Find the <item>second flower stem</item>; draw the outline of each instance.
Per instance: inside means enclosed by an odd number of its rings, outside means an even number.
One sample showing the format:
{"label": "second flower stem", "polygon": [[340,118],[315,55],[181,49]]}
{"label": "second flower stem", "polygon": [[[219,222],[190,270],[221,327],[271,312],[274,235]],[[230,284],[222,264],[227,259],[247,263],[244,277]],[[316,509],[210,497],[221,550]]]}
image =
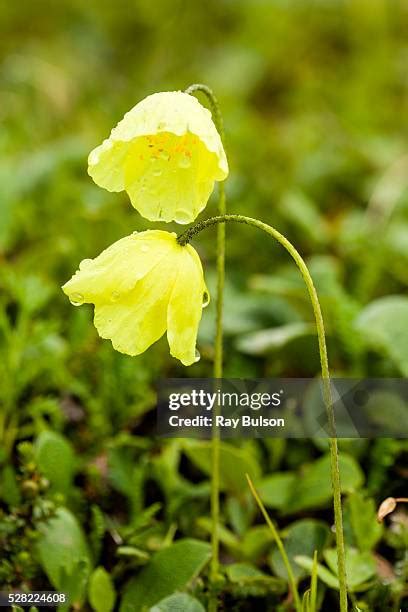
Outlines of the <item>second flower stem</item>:
{"label": "second flower stem", "polygon": [[187,230],[177,238],[180,245],[187,244],[195,234],[210,226],[224,224],[229,221],[251,225],[265,232],[279,242],[292,257],[300,271],[306,285],[312,305],[316,324],[323,383],[323,393],[328,419],[330,437],[329,441],[331,464],[331,478],[333,493],[334,519],[336,535],[336,541],[340,603],[340,612],[347,612],[347,587],[343,525],[341,498],[341,489],[338,454],[338,448],[333,407],[324,325],[320,304],[314,284],[306,264],[300,254],[287,238],[274,228],[257,219],[240,215],[223,215],[217,217],[213,217],[200,222]]}
{"label": "second flower stem", "polygon": [[[210,571],[210,576],[213,590],[210,597],[209,606],[209,612],[216,612],[218,606],[217,599],[217,585],[219,570],[219,529],[220,507],[219,495],[220,485],[220,435],[218,429],[215,425],[212,431],[211,460],[212,473],[211,480],[211,510],[212,532],[211,537],[212,553]],[[225,224],[219,224],[217,228],[217,244],[216,267],[217,273],[216,326],[214,356],[213,376],[216,382],[223,377],[223,309],[225,274]],[[225,145],[223,120],[218,100],[211,89],[205,84],[197,83],[189,86],[184,92],[191,95],[196,92],[201,92],[206,96],[209,102],[214,122],[219,133],[221,140]],[[218,215],[223,216],[226,212],[226,199],[224,182],[220,182],[218,189]],[[215,405],[214,409],[215,415],[219,410],[219,406]]]}

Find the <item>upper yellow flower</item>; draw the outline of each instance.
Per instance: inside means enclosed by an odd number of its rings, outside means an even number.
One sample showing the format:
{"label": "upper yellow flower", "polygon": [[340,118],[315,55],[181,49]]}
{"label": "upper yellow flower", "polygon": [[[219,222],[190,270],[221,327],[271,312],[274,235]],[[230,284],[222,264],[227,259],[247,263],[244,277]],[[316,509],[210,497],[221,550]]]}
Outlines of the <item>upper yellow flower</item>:
{"label": "upper yellow flower", "polygon": [[191,223],[204,208],[214,187],[214,181],[223,181],[228,176],[228,164],[220,137],[212,120],[210,111],[202,106],[195,97],[179,91],[157,93],[149,96],[132,108],[111,132],[110,137],[90,153],[88,172],[96,183],[110,191],[127,191],[134,207],[146,218],[152,221],[174,221],[184,224]]}
{"label": "upper yellow flower", "polygon": [[191,245],[181,246],[176,242],[176,234],[157,230],[150,230],[128,236],[114,243],[94,259],[86,259],[81,262],[78,271],[62,288],[73,304],[91,303],[95,305],[94,323],[101,338],[111,339],[114,348],[122,353],[137,355],[143,352],[163,335],[166,330],[171,354],[185,365],[190,365],[197,361],[196,344],[197,333],[203,307],[208,303],[208,293],[204,280],[202,267],[199,256]]}

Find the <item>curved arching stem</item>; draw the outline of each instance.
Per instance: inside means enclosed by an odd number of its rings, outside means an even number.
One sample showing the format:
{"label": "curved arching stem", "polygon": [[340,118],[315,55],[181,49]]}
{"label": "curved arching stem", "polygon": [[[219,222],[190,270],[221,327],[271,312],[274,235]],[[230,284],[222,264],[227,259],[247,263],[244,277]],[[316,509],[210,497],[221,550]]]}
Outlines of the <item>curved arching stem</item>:
{"label": "curved arching stem", "polygon": [[223,122],[220,106],[216,97],[211,88],[204,84],[196,83],[191,85],[185,89],[185,93],[191,95],[197,92],[203,93],[207,98],[210,105],[213,118],[213,120],[220,135],[222,142],[224,143],[225,138]]}
{"label": "curved arching stem", "polygon": [[[217,612],[217,598],[216,587],[219,571],[219,525],[220,505],[219,501],[220,479],[220,437],[218,428],[214,427],[212,432],[211,457],[212,470],[211,483],[211,508],[212,530],[211,538],[212,548],[211,567],[210,574],[213,590],[210,597],[209,612]],[[225,224],[219,224],[217,228],[217,250],[216,259],[217,279],[216,312],[216,324],[213,373],[214,379],[221,379],[223,375],[223,310],[225,275]],[[219,133],[221,140],[225,146],[225,136],[222,115],[218,101],[212,90],[206,85],[198,83],[190,85],[184,92],[190,94],[201,92],[206,96],[211,109],[213,120]],[[226,211],[226,198],[224,182],[220,181],[218,185],[218,215],[224,215]],[[220,407],[214,406],[215,413]]]}
{"label": "curved arching stem", "polygon": [[323,386],[323,395],[328,418],[330,436],[329,440],[331,463],[331,479],[332,483],[338,566],[338,573],[340,597],[340,612],[347,612],[347,591],[344,538],[343,528],[338,450],[334,414],[332,406],[332,399],[329,370],[324,325],[319,299],[311,276],[306,264],[301,256],[288,239],[273,227],[254,218],[232,214],[213,217],[200,222],[183,233],[177,239],[180,245],[185,245],[197,234],[203,230],[214,225],[223,224],[227,222],[235,222],[253,226],[263,231],[280,243],[292,257],[300,271],[306,285],[312,305],[317,331]]}

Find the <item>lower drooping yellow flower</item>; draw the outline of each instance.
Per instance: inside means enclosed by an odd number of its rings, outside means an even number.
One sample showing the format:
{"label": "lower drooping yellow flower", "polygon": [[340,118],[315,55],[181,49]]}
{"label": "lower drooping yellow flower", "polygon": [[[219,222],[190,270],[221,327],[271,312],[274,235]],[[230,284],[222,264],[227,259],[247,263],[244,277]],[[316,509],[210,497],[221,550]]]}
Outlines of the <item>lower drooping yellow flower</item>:
{"label": "lower drooping yellow flower", "polygon": [[152,221],[175,221],[182,224],[191,223],[204,208],[214,187],[214,182],[224,180],[228,174],[228,164],[221,140],[208,109],[202,106],[194,96],[178,91],[157,93],[147,97],[131,109],[111,132],[109,138],[91,152],[88,159],[88,172],[96,184],[110,191],[116,192],[126,190],[134,207],[146,218]]}
{"label": "lower drooping yellow flower", "polygon": [[197,361],[196,340],[203,307],[208,303],[208,292],[205,284],[201,262],[197,253],[191,245],[181,246],[177,243],[176,234],[158,230],[151,230],[132,234],[114,243],[94,259],[86,259],[81,262],[78,271],[62,288],[73,304],[78,306],[84,303],[93,303],[95,307],[94,323],[101,337],[112,341],[113,347],[120,352],[130,355],[137,355],[143,352],[163,335],[166,331],[171,354],[185,365],[190,365]]}

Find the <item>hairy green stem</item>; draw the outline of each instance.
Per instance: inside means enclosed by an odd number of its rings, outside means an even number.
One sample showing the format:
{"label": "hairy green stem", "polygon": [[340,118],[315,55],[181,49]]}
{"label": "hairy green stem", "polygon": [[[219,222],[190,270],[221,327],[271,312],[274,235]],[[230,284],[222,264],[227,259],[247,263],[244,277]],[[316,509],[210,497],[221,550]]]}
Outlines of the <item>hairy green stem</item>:
{"label": "hairy green stem", "polygon": [[290,562],[280,536],[267,511],[249,475],[246,474],[247,481],[252,494],[272,534],[280,553],[288,575],[288,580],[297,612],[301,612],[301,604],[296,581]]}
{"label": "hairy green stem", "polygon": [[231,215],[213,217],[205,220],[188,229],[178,237],[179,244],[183,245],[188,243],[194,235],[211,226],[225,223],[230,221],[253,226],[265,232],[279,242],[292,257],[300,271],[306,285],[312,305],[316,324],[323,383],[323,393],[328,419],[330,436],[329,441],[331,464],[331,477],[333,493],[334,515],[336,538],[340,600],[340,612],[347,612],[347,589],[344,540],[338,451],[330,381],[324,325],[320,304],[314,284],[306,264],[301,256],[289,240],[274,228],[256,219],[240,215]]}
{"label": "hairy green stem", "polygon": [[223,144],[225,139],[223,121],[220,106],[216,97],[211,89],[207,85],[199,83],[190,85],[186,90],[185,88],[185,93],[192,95],[193,93],[200,92],[204,94],[207,98],[210,105],[213,118],[213,120],[220,135]]}
{"label": "hairy green stem", "polygon": [[[211,486],[211,508],[212,530],[211,538],[212,552],[210,576],[213,589],[209,604],[209,612],[217,612],[217,600],[216,585],[219,572],[219,527],[220,505],[219,499],[220,481],[220,434],[215,424],[212,431],[211,460],[212,467]],[[225,275],[225,224],[218,224],[217,229],[217,253],[216,258],[217,280],[216,315],[216,326],[213,374],[216,381],[223,377],[223,306]],[[223,143],[225,139],[222,115],[218,101],[213,92],[209,87],[203,84],[193,84],[186,89],[184,93],[192,94],[196,92],[201,92],[208,98],[214,122]],[[219,182],[218,213],[221,217],[226,211],[226,199],[224,182]],[[219,406],[214,406],[215,415],[219,410]]]}

